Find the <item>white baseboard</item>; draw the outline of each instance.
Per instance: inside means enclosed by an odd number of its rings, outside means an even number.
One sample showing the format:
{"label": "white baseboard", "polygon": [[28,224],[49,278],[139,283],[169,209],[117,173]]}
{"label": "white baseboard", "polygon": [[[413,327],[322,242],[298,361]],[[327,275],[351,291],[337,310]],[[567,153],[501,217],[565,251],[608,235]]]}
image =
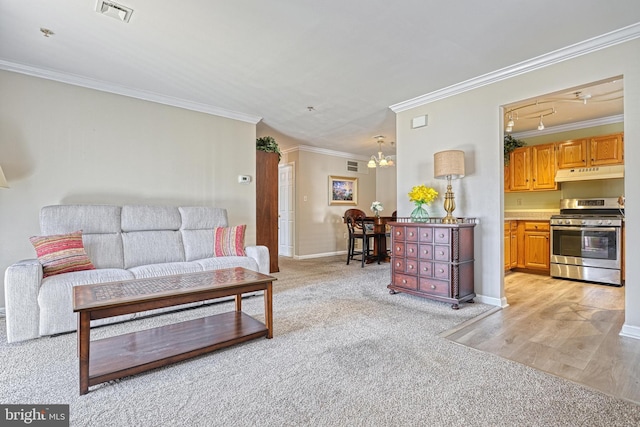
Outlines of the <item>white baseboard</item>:
{"label": "white baseboard", "polygon": [[640,327],[636,326],[632,326],[624,324],[619,335],[627,337],[636,339],[640,339]]}
{"label": "white baseboard", "polygon": [[477,296],[473,299],[479,302],[487,304],[504,308],[509,306],[505,297],[501,298],[497,298],[489,297],[481,295],[475,295]]}
{"label": "white baseboard", "polygon": [[346,255],[348,251],[338,251],[334,252],[322,253],[306,255],[299,256],[297,255],[293,257],[293,259],[298,260],[309,259],[326,257],[340,255]]}

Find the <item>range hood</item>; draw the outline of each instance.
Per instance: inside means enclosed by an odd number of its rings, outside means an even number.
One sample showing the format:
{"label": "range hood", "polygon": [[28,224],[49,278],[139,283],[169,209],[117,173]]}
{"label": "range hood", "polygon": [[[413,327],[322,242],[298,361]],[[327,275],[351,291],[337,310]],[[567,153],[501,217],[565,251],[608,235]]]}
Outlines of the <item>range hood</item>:
{"label": "range hood", "polygon": [[577,181],[594,180],[605,179],[620,178],[624,178],[624,165],[615,165],[611,166],[601,166],[581,168],[565,169],[561,169],[557,170],[555,180],[557,182]]}

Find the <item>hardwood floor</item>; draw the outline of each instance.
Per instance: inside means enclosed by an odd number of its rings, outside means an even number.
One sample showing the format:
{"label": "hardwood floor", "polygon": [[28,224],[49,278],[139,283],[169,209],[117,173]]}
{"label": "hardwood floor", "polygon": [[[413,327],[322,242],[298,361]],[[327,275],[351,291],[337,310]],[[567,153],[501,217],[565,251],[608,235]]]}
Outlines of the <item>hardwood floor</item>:
{"label": "hardwood floor", "polygon": [[505,292],[509,306],[444,335],[452,341],[506,358],[596,389],[608,394],[640,404],[640,340],[619,336],[624,320],[624,288],[554,279],[550,277],[519,273],[510,273],[505,278]]}

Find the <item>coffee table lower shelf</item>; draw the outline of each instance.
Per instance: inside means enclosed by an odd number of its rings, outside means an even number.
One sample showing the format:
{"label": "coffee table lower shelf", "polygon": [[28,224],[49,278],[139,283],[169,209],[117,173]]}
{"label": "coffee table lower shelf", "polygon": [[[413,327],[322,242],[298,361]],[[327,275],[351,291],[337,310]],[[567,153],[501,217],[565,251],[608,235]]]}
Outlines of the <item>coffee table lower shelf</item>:
{"label": "coffee table lower shelf", "polygon": [[90,342],[91,347],[89,369],[89,386],[150,370],[243,342],[268,335],[268,330],[265,324],[242,312],[234,311],[210,316],[174,324],[93,341]]}

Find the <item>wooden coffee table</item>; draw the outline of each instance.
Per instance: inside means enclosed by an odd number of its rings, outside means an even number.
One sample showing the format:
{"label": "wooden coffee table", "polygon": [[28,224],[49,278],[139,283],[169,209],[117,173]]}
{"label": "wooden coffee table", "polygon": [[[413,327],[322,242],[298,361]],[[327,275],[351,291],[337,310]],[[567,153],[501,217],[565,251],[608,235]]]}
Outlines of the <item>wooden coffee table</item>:
{"label": "wooden coffee table", "polygon": [[[277,278],[242,268],[232,268],[211,271],[170,276],[122,281],[74,287],[73,304],[78,317],[79,388],[81,394],[87,394],[89,386],[156,368],[249,340],[265,336],[269,339],[273,337],[272,296],[272,282]],[[90,321],[104,318],[218,298],[235,295],[235,311],[98,340],[90,341]],[[264,290],[265,319],[263,323],[242,312],[242,294]]]}

